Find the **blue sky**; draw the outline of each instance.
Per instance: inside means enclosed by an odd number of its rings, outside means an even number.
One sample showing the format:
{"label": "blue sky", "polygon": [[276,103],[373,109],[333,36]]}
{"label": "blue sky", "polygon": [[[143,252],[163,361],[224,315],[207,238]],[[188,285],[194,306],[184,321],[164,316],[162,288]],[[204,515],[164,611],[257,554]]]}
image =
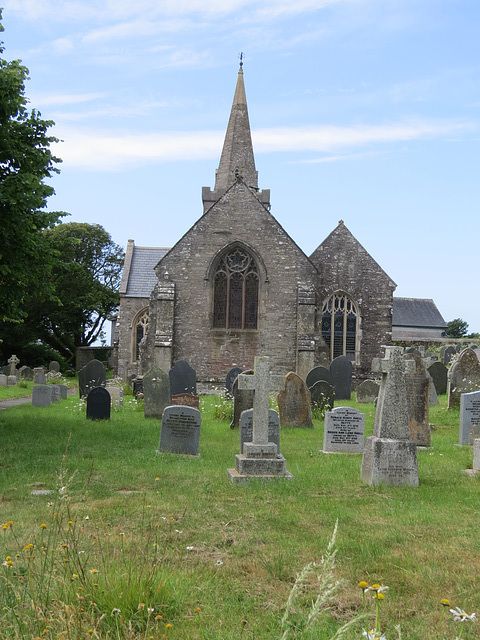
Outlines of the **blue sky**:
{"label": "blue sky", "polygon": [[50,199],[49,208],[72,213],[68,220],[102,224],[117,243],[124,246],[130,237],[140,246],[172,246],[201,215],[201,186],[213,186],[236,82],[239,51],[244,51],[245,82],[260,188],[271,188],[272,213],[308,256],[341,220],[397,284],[395,296],[433,298],[446,321],[460,316],[470,324],[469,331],[480,331],[479,257],[480,171],[480,4],[479,0],[116,0],[3,0],[5,58],[20,58],[31,72],[25,93],[44,118],[55,120],[54,134],[63,140],[54,151],[62,158],[61,173],[52,182],[57,194]]}

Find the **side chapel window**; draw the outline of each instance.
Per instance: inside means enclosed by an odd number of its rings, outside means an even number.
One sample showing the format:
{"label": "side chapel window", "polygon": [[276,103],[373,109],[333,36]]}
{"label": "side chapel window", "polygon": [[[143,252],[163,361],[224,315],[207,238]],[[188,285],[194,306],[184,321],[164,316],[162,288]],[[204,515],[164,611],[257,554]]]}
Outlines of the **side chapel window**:
{"label": "side chapel window", "polygon": [[337,357],[343,355],[347,356],[351,361],[355,361],[358,310],[354,302],[345,294],[338,293],[333,295],[325,301],[322,311],[322,336],[329,348],[331,360]]}
{"label": "side chapel window", "polygon": [[236,247],[222,257],[218,265],[214,275],[213,327],[228,329],[257,329],[257,324],[259,281],[257,267],[251,255],[242,248]]}
{"label": "side chapel window", "polygon": [[134,337],[135,357],[135,361],[138,361],[140,356],[139,350],[139,346],[141,341],[147,332],[149,319],[148,313],[148,309],[145,309],[137,318],[136,322],[134,326]]}

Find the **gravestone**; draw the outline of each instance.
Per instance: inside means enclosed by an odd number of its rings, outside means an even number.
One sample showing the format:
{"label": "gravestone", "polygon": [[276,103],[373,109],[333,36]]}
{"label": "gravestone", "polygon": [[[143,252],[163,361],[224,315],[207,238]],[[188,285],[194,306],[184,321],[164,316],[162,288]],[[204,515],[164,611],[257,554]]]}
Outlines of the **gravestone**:
{"label": "gravestone", "polygon": [[49,364],[49,372],[54,373],[59,373],[60,371],[60,365],[58,361],[51,361]]}
{"label": "gravestone", "polygon": [[459,442],[460,445],[472,445],[474,439],[480,437],[480,391],[461,394],[460,407],[460,419]]}
{"label": "gravestone", "polygon": [[174,367],[169,371],[170,385],[172,396],[178,394],[187,393],[197,396],[196,383],[196,371],[191,367],[187,361],[183,360],[180,360],[174,363]]}
{"label": "gravestone", "polygon": [[133,395],[136,400],[139,396],[143,397],[144,392],[143,383],[143,376],[135,376],[137,377],[133,379],[132,384]]}
{"label": "gravestone", "polygon": [[170,381],[168,374],[155,364],[143,377],[144,409],[144,414],[146,418],[154,418],[161,419],[165,408],[171,404]]}
{"label": "gravestone", "polygon": [[335,391],[334,387],[324,380],[319,380],[311,387],[309,389],[311,397],[311,401],[312,409],[316,409],[322,411],[334,409],[334,399]]}
{"label": "gravestone", "polygon": [[7,377],[4,373],[0,374],[0,386],[5,387],[7,387]]}
{"label": "gravestone", "polygon": [[285,377],[285,388],[278,393],[277,398],[280,423],[282,427],[313,427],[311,408],[311,401],[310,392],[302,378],[295,373],[289,372]]}
{"label": "gravestone", "polygon": [[106,375],[105,366],[99,360],[93,359],[86,364],[84,368],[85,370],[85,392],[88,398],[89,393],[93,388],[106,386]]}
{"label": "gravestone", "polygon": [[448,374],[448,408],[459,407],[461,394],[476,391],[480,389],[480,363],[471,349],[465,349],[460,354],[458,359],[451,367]]}
{"label": "gravestone", "polygon": [[382,374],[374,424],[373,435],[366,439],[362,458],[361,477],[367,484],[376,486],[382,484],[393,486],[418,486],[418,466],[416,444],[409,439],[408,411],[405,372],[414,372],[416,363],[404,359],[402,349],[398,347],[386,346],[384,359],[373,359],[372,370]]}
{"label": "gravestone", "polygon": [[238,375],[244,371],[239,367],[233,367],[227,374],[225,384],[226,393],[230,396],[232,395],[232,391],[233,385]]}
{"label": "gravestone", "polygon": [[306,377],[306,383],[308,388],[311,389],[315,383],[322,380],[328,382],[329,385],[333,386],[333,381],[332,376],[329,369],[323,366],[317,366],[310,370]]}
{"label": "gravestone", "polygon": [[228,473],[233,483],[247,482],[252,477],[268,479],[279,478],[292,478],[291,474],[287,471],[285,458],[278,452],[277,445],[268,439],[269,423],[269,393],[284,389],[285,381],[285,376],[272,376],[269,371],[269,358],[256,356],[253,375],[240,374],[237,379],[239,390],[254,390],[253,407],[253,430],[252,441],[244,443],[243,453],[236,455],[235,469],[228,469]]}
{"label": "gravestone", "polygon": [[34,377],[34,375],[33,371],[30,367],[26,366],[25,366],[20,369],[19,374],[20,374],[20,378],[27,381],[33,381]]}
{"label": "gravestone", "polygon": [[7,378],[7,386],[15,386],[17,383],[17,376],[15,375],[8,375]]}
{"label": "gravestone", "polygon": [[194,455],[198,455],[201,423],[201,415],[199,410],[192,407],[182,406],[169,406],[164,409],[162,420],[159,448],[159,452],[168,452],[177,454]]}
{"label": "gravestone", "polygon": [[110,419],[111,403],[110,395],[106,388],[101,385],[90,390],[87,396],[86,406],[87,404],[86,413],[87,419],[94,420],[106,420]]}
{"label": "gravestone", "polygon": [[[232,388],[232,395],[234,404],[232,420],[230,426],[231,429],[238,428],[241,415],[243,411],[253,408],[253,404],[254,392],[249,390],[238,390],[238,376],[234,382]],[[248,370],[242,373],[244,375],[254,375],[254,370]]]}
{"label": "gravestone", "polygon": [[451,346],[447,346],[449,347],[446,347],[443,355],[443,364],[448,365],[452,359],[452,358],[456,352],[455,347]]}
{"label": "gravestone", "polygon": [[333,359],[330,365],[330,372],[332,377],[333,385],[335,389],[335,400],[351,400],[352,378],[352,363],[346,356],[342,355]]}
{"label": "gravestone", "polygon": [[48,407],[51,405],[52,393],[51,385],[35,385],[32,389],[32,407]]}
{"label": "gravestone", "polygon": [[424,446],[429,447],[431,442],[431,433],[429,423],[429,390],[430,382],[421,356],[411,354],[407,354],[408,359],[414,362],[416,368],[411,372],[407,372],[405,378],[407,395],[408,415],[408,423],[410,434],[410,439],[418,446]]}
{"label": "gravestone", "polygon": [[60,391],[60,398],[63,399],[67,399],[68,393],[68,386],[64,384],[59,384],[57,385]]}
{"label": "gravestone", "polygon": [[368,379],[361,382],[358,386],[356,390],[356,399],[357,403],[374,403],[377,397],[379,392],[379,384],[372,380]]}
{"label": "gravestone", "polygon": [[45,371],[43,367],[37,367],[33,369],[34,378],[33,376],[34,384],[46,385],[46,375]]}
{"label": "gravestone", "polygon": [[50,386],[52,391],[51,398],[52,403],[60,402],[61,398],[60,386],[55,384],[51,384],[53,385],[48,385]]}
{"label": "gravestone", "polygon": [[20,361],[17,357],[17,356],[13,354],[8,360],[10,367],[8,375],[11,376],[17,376],[17,372],[16,368]]}
{"label": "gravestone", "polygon": [[193,407],[199,409],[199,396],[194,395],[189,393],[184,393],[182,394],[176,394],[171,396],[171,405],[177,405],[188,406]]}
{"label": "gravestone", "polygon": [[461,352],[462,351],[462,347],[461,343],[457,343],[455,346],[455,350],[457,354]]}
{"label": "gravestone", "polygon": [[323,453],[362,453],[364,446],[365,414],[354,408],[343,407],[338,407],[333,410],[325,413],[325,418],[323,448]]}
{"label": "gravestone", "polygon": [[118,386],[107,386],[106,388],[110,395],[111,399],[111,406],[118,408],[123,406],[123,388]]}
{"label": "gravestone", "polygon": [[427,369],[427,374],[429,381],[428,401],[429,407],[437,405],[439,405],[439,402],[435,386],[433,380],[432,376],[430,374]]}
{"label": "gravestone", "polygon": [[432,377],[435,388],[437,395],[445,395],[447,392],[448,368],[441,362],[433,362],[428,368],[428,372]]}
{"label": "gravestone", "polygon": [[480,438],[475,438],[473,444],[473,470],[476,471],[480,471]]}
{"label": "gravestone", "polygon": [[[243,446],[245,442],[252,442],[253,434],[253,409],[249,409],[242,412],[240,419],[240,426],[239,430],[240,440],[240,453],[244,452]],[[268,441],[276,444],[278,453],[280,453],[280,423],[278,414],[274,409],[269,409],[268,436]]]}

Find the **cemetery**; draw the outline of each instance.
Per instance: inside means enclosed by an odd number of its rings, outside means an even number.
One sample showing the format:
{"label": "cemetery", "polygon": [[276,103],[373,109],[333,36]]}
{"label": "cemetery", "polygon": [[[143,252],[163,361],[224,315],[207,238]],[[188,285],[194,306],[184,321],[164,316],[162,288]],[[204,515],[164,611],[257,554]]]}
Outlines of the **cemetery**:
{"label": "cemetery", "polygon": [[[358,617],[364,614],[362,581],[390,586],[381,608],[382,634],[395,639],[398,624],[403,638],[439,638],[455,638],[460,626],[452,619],[442,620],[442,597],[470,613],[478,609],[478,515],[480,454],[478,389],[461,393],[458,406],[448,407],[449,393],[438,393],[438,403],[425,407],[427,371],[416,355],[391,347],[372,366],[372,384],[360,403],[342,379],[338,395],[328,368],[310,372],[305,383],[296,375],[271,375],[268,357],[257,357],[252,370],[236,371],[226,379],[226,395],[198,395],[194,372],[186,361],[167,372],[155,366],[136,385],[138,393],[108,377],[98,361],[69,382],[69,396],[55,377],[29,381],[18,390],[35,394],[27,403],[0,411],[3,471],[0,477],[2,508],[2,584],[4,603],[1,637],[65,637],[67,614],[86,632],[78,637],[159,638],[233,638],[332,637],[344,623],[352,623],[345,638],[362,638],[362,630],[375,624],[375,601],[367,601],[367,621]],[[311,603],[317,598],[318,581],[310,576],[292,609],[287,606],[297,576],[314,561],[319,575],[337,521],[335,567],[328,565],[332,581],[342,581],[311,635],[307,625]],[[310,390],[320,383],[331,388],[329,404],[320,410]],[[474,638],[475,627],[469,621],[461,637]],[[0,403],[15,386],[0,387]],[[428,425],[429,443],[416,442]],[[50,580],[52,585],[48,594],[41,586]]]}

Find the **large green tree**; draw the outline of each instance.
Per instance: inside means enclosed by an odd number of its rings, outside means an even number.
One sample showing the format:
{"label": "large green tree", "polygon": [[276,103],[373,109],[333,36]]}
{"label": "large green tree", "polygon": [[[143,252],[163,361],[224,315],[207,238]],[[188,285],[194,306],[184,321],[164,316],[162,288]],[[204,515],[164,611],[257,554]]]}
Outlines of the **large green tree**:
{"label": "large green tree", "polygon": [[[38,340],[56,350],[66,361],[73,362],[77,347],[89,346],[102,337],[102,332],[105,322],[117,311],[119,302],[119,287],[124,258],[123,249],[112,241],[111,236],[101,225],[72,222],[58,225],[43,232],[45,241],[58,258],[52,268],[51,281],[55,297],[47,299],[37,297],[30,299],[27,319],[13,332],[18,335],[27,331],[31,341]],[[27,336],[23,333],[24,341]]]}
{"label": "large green tree", "polygon": [[468,323],[460,318],[457,318],[448,322],[445,334],[448,337],[455,338],[459,338],[466,337],[468,329]]}
{"label": "large green tree", "polygon": [[[55,165],[61,161],[52,154],[49,146],[58,140],[47,133],[53,122],[42,119],[40,113],[35,110],[29,111],[26,106],[25,83],[28,78],[28,71],[19,60],[7,61],[1,57],[4,51],[3,43],[0,42],[0,320],[17,322],[26,315],[25,301],[34,291],[44,296],[51,295],[52,291],[49,275],[52,264],[52,254],[42,230],[52,227],[63,214],[44,210],[48,198],[55,190],[44,181],[58,171]],[[0,22],[0,31],[4,30]]]}

